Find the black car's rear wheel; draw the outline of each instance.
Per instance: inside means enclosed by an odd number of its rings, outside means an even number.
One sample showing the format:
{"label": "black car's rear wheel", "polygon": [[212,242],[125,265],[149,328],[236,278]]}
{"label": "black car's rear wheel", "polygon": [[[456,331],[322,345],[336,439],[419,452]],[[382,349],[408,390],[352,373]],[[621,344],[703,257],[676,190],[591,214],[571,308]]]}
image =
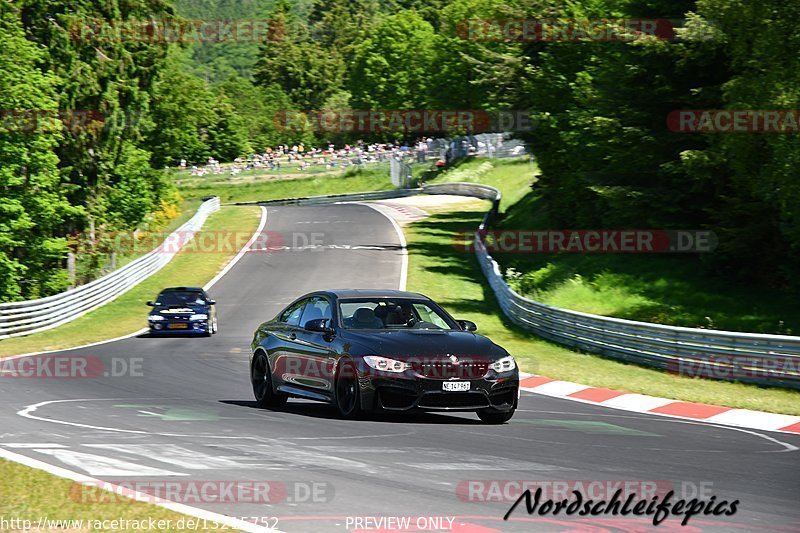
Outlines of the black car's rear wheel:
{"label": "black car's rear wheel", "polygon": [[360,402],[360,391],[355,366],[349,361],[342,364],[337,374],[335,394],[335,403],[340,416],[345,419],[355,419],[360,417],[362,413]]}
{"label": "black car's rear wheel", "polygon": [[279,407],[285,404],[287,400],[286,396],[274,392],[272,384],[272,378],[268,358],[264,353],[259,351],[254,356],[251,368],[251,379],[255,398],[258,406],[264,408],[272,408]]}

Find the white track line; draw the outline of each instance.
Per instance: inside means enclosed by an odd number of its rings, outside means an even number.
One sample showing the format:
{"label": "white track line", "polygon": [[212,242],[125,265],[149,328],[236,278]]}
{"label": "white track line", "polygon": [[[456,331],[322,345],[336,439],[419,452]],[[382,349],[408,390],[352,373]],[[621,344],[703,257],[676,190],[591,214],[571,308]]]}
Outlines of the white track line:
{"label": "white track line", "polygon": [[[267,222],[267,211],[265,207],[261,206],[261,220],[258,228],[248,242],[228,264],[213,278],[203,288],[207,291],[231,270],[236,263],[241,259],[262,232]],[[77,350],[107,344],[134,337],[147,332],[149,328],[143,328],[132,333],[110,339],[69,348],[54,350],[42,351],[4,357],[0,357],[0,360],[11,360],[39,355]]]}
{"label": "white track line", "polygon": [[[280,533],[278,529],[269,528],[220,514],[182,504],[171,502],[153,502],[150,495],[104,482],[98,479],[63,468],[0,448],[0,457],[29,467],[41,470],[59,477],[73,480],[80,483],[103,487],[112,490],[117,494],[186,515],[225,525],[237,530],[256,533]],[[262,205],[260,225],[249,241],[229,263],[210,281],[205,285],[204,290],[210,288],[232,269],[262,232],[266,224],[267,218],[267,210]],[[6,359],[14,359],[49,353],[68,351],[105,344],[133,337],[147,331],[147,327],[136,332],[112,339],[66,349],[37,352],[13,356]],[[37,404],[17,413],[22,416],[26,416],[41,405]],[[36,419],[35,415],[26,417]]]}
{"label": "white track line", "polygon": [[202,289],[207,290],[214,286],[219,280],[231,270],[246,253],[250,251],[250,248],[256,240],[261,234],[267,222],[267,210],[265,206],[260,206],[261,212],[261,216],[260,223],[257,229],[250,239],[230,262],[213,278]]}
{"label": "white track line", "polygon": [[77,350],[97,346],[128,339],[147,332],[149,328],[143,328],[135,332],[118,337],[74,347],[55,350],[42,351],[4,357],[0,357],[0,361],[4,361],[39,355]]}
{"label": "white track line", "polygon": [[407,284],[408,264],[408,257],[407,242],[401,228],[395,219],[377,207],[368,203],[364,203],[358,202],[358,205],[363,205],[369,207],[389,220],[392,224],[397,234],[400,241],[402,253],[400,279],[398,289],[405,292]]}

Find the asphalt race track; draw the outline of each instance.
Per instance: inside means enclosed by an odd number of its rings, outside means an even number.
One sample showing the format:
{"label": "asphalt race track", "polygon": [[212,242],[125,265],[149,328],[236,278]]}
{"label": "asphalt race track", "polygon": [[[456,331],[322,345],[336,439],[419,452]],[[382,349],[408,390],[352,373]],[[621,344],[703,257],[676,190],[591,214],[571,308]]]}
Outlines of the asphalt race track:
{"label": "asphalt race track", "polygon": [[[207,496],[197,503],[182,493],[180,502],[235,517],[276,517],[279,531],[398,531],[394,523],[363,522],[364,517],[410,518],[410,531],[624,531],[652,529],[651,517],[528,516],[522,503],[506,522],[501,519],[520,492],[506,481],[537,481],[549,490],[589,488],[592,481],[604,480],[604,487],[626,482],[632,487],[674,488],[677,497],[740,501],[735,516],[696,516],[682,529],[679,518],[668,517],[658,529],[692,531],[800,530],[800,436],[727,428],[634,413],[523,393],[518,413],[506,426],[483,426],[474,414],[440,414],[380,417],[364,421],[340,421],[327,405],[295,400],[279,413],[257,409],[252,400],[247,361],[254,328],[302,293],[321,288],[398,288],[402,253],[398,235],[389,220],[364,204],[268,208],[266,247],[248,253],[210,292],[218,302],[220,333],[212,338],[132,338],[64,354],[97,362],[93,379],[0,379],[0,448],[114,483],[179,481],[185,487],[208,481],[269,488],[268,497],[242,494],[219,503]],[[609,499],[613,491],[594,485],[598,499]]]}

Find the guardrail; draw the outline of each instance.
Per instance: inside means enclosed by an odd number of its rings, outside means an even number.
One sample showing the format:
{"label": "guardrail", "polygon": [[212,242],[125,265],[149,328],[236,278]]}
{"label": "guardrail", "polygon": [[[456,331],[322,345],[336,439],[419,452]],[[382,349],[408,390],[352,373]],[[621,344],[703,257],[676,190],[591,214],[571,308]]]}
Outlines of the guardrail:
{"label": "guardrail", "polygon": [[215,197],[202,203],[192,218],[167,237],[162,245],[118,270],[89,283],[49,297],[33,300],[0,304],[0,339],[26,335],[51,329],[71,321],[109,302],[132,288],[155,273],[169,263],[182,246],[192,238],[195,233],[201,229],[208,216],[220,208],[219,198]]}
{"label": "guardrail", "polygon": [[302,197],[287,199],[280,199],[259,201],[237,202],[225,205],[234,205],[238,206],[249,205],[314,205],[354,201],[362,201],[388,199],[405,197],[420,194],[422,189],[402,189],[345,194]]}
{"label": "guardrail", "polygon": [[491,186],[461,183],[426,187],[424,192],[430,193],[433,187],[437,187],[437,194],[457,194],[493,200],[493,205],[476,232],[474,242],[476,256],[504,314],[514,323],[556,343],[626,361],[652,366],[687,376],[796,388],[800,388],[800,337],[735,332],[668,326],[595,315],[555,307],[520,296],[506,283],[499,265],[488,252],[482,240],[483,233],[499,208],[500,192]]}
{"label": "guardrail", "polygon": [[685,375],[715,379],[800,388],[800,337],[733,332],[668,326],[595,315],[554,307],[524,297],[517,293],[505,282],[500,266],[488,252],[482,240],[482,235],[499,211],[501,193],[493,187],[470,183],[445,183],[425,186],[420,189],[294,199],[253,203],[282,205],[291,204],[308,205],[312,204],[402,197],[420,194],[444,194],[474,197],[492,201],[492,207],[486,214],[475,235],[474,243],[476,256],[504,314],[514,323],[542,337],[560,344],[617,359],[652,366]]}

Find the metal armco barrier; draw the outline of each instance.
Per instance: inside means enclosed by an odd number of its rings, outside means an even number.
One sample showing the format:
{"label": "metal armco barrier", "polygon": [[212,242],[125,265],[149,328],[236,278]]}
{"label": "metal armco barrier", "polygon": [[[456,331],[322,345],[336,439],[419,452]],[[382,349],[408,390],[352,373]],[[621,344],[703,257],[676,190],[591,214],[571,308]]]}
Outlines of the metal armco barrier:
{"label": "metal armco barrier", "polygon": [[514,323],[556,343],[626,361],[652,366],[686,376],[796,388],[800,388],[800,337],[709,330],[661,325],[589,314],[555,307],[525,298],[517,293],[505,282],[499,265],[488,252],[482,240],[482,234],[499,208],[500,192],[492,187],[470,184],[444,184],[438,187],[438,194],[460,194],[493,200],[493,207],[487,214],[475,235],[474,243],[476,256],[504,314]]}
{"label": "metal armco barrier", "polygon": [[247,205],[311,205],[328,204],[340,202],[361,201],[400,198],[420,194],[423,189],[400,189],[396,190],[392,190],[345,194],[321,196],[302,197],[287,199],[281,199],[246,202],[238,202],[225,205],[236,205],[238,206]]}
{"label": "metal armco barrier", "polygon": [[[652,366],[684,375],[723,380],[800,388],[800,337],[746,333],[667,326],[588,314],[555,307],[523,297],[510,288],[504,279],[500,267],[484,246],[481,236],[498,212],[501,196],[498,190],[490,186],[468,183],[446,183],[426,186],[422,188],[238,203],[233,205],[310,205],[397,198],[421,194],[443,194],[473,197],[493,201],[475,235],[474,244],[476,256],[504,314],[514,323],[556,343],[626,361]],[[131,287],[168,262],[154,266],[159,260],[155,251],[104,278],[56,296],[30,302],[0,304],[0,338],[39,331],[60,325],[108,301]],[[209,212],[219,208],[219,199],[214,199],[204,204],[192,220],[180,230],[193,223],[196,232]]]}
{"label": "metal armco barrier", "polygon": [[558,308],[525,298],[517,293],[505,282],[499,265],[488,252],[480,236],[498,213],[501,196],[500,191],[490,186],[470,183],[443,183],[407,190],[258,202],[262,204],[299,205],[392,198],[422,194],[443,194],[473,197],[492,201],[492,205],[475,235],[474,243],[476,256],[504,314],[514,323],[556,343],[617,359],[652,366],[679,374],[713,379],[800,388],[800,337],[719,331],[661,325],[594,315]]}
{"label": "metal armco barrier", "polygon": [[203,203],[193,217],[165,239],[164,243],[156,249],[115,271],[89,283],[49,297],[33,300],[0,304],[0,339],[26,335],[54,328],[71,321],[109,302],[135,286],[155,273],[171,261],[182,245],[189,241],[194,234],[201,229],[208,216],[220,208],[220,199],[216,197]]}

